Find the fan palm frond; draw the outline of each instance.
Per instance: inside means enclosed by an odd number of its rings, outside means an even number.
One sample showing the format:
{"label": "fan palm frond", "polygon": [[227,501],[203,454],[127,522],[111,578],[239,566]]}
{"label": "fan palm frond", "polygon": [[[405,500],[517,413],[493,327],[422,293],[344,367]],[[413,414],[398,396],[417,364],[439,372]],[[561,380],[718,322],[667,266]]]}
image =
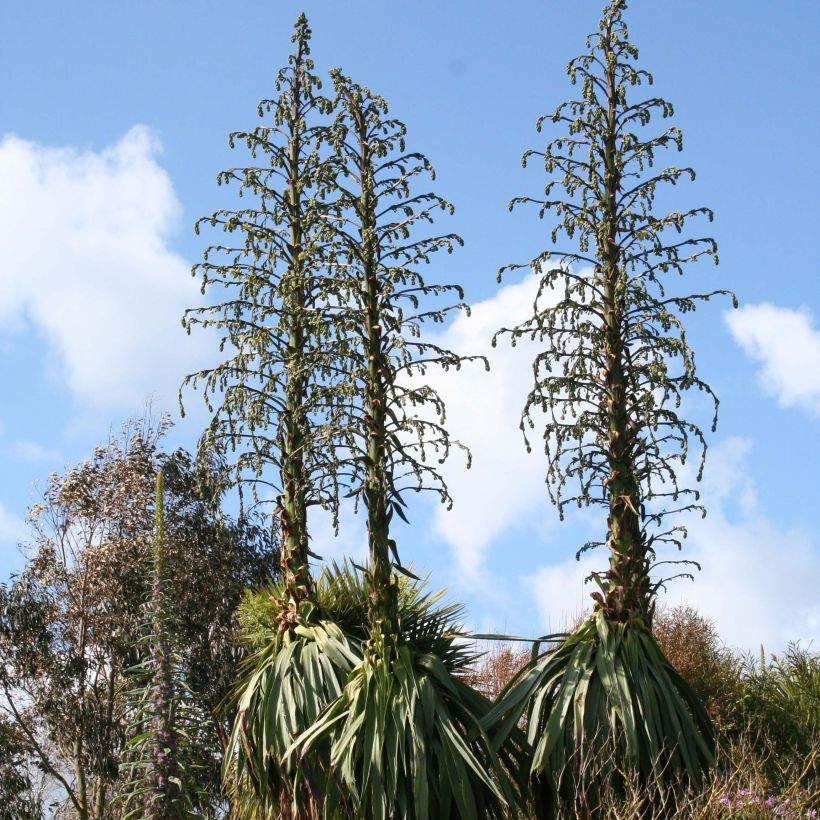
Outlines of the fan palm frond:
{"label": "fan palm frond", "polygon": [[[419,579],[396,573],[398,614],[402,640],[413,647],[419,653],[437,655],[452,674],[464,672],[476,660],[476,655],[467,649],[467,636],[460,625],[465,610],[461,604],[447,600],[445,590],[433,592],[427,591],[429,576]],[[318,582],[317,599],[324,612],[348,634],[364,642],[369,636],[367,609],[369,601],[369,589],[365,578],[368,571],[360,572],[349,562],[338,564],[334,562],[326,567]]]}
{"label": "fan palm frond", "polygon": [[[420,579],[398,576],[398,603],[402,634],[405,640],[421,651],[438,654],[453,673],[466,670],[477,657],[466,650],[467,635],[459,625],[464,612],[462,604],[446,600],[445,591],[427,592],[428,577]],[[367,610],[370,593],[363,575],[351,562],[330,562],[317,579],[315,592],[317,609],[323,619],[335,623],[351,640],[363,642],[369,637]],[[241,605],[239,614],[244,643],[257,650],[267,645],[275,636],[282,588],[281,584],[273,583],[247,594]]]}

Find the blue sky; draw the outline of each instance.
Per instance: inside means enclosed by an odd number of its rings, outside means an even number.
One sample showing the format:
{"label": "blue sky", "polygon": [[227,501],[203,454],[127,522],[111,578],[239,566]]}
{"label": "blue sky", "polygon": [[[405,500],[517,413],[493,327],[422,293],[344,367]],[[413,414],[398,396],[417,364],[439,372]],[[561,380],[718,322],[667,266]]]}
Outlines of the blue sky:
{"label": "blue sky", "polygon": [[[0,578],[20,567],[25,511],[49,472],[76,463],[154,394],[154,405],[174,411],[176,389],[185,372],[217,355],[205,340],[185,338],[178,315],[200,298],[187,270],[202,252],[192,222],[226,202],[213,180],[218,170],[239,160],[226,147],[227,132],[254,124],[256,101],[270,93],[272,77],[287,58],[292,21],[304,9],[314,30],[313,54],[320,72],[336,65],[386,98],[393,114],[407,122],[411,146],[426,153],[438,170],[437,190],[457,205],[449,225],[467,241],[464,249],[433,266],[432,277],[462,283],[477,309],[473,320],[448,328],[445,339],[466,352],[481,352],[494,328],[526,307],[532,285],[519,275],[496,285],[497,267],[526,259],[545,247],[549,238],[533,212],[506,210],[511,196],[538,193],[545,180],[538,168],[520,169],[522,150],[544,144],[532,124],[571,93],[564,69],[598,19],[599,1],[522,2],[307,2],[79,3],[2,4],[0,20],[0,376],[5,387],[0,418]],[[703,204],[713,207],[721,265],[691,271],[691,290],[712,285],[736,290],[742,309],[729,315],[727,303],[708,305],[687,325],[702,375],[721,397],[721,421],[707,463],[703,498],[711,514],[692,525],[689,552],[705,566],[696,583],[676,582],[666,600],[689,600],[716,620],[727,640],[740,646],[781,646],[788,638],[820,639],[820,514],[816,486],[820,449],[820,280],[812,247],[820,223],[817,113],[820,108],[815,52],[820,30],[820,7],[811,1],[676,3],[633,0],[626,19],[659,94],[672,101],[686,142],[681,161],[697,169],[697,182],[674,190],[668,202],[678,209]],[[476,453],[470,475],[454,465],[449,472],[457,505],[451,514],[418,505],[412,529],[401,531],[401,553],[468,603],[470,624],[531,634],[563,623],[586,599],[573,551],[601,527],[600,517],[578,516],[561,525],[545,497],[542,456],[525,454],[516,426],[530,367],[526,356],[500,352],[491,377],[471,373],[439,384],[452,404],[451,425]],[[361,522],[346,521],[340,541],[322,535],[325,555],[362,549]],[[172,431],[172,443],[193,447],[204,417],[198,411]]]}

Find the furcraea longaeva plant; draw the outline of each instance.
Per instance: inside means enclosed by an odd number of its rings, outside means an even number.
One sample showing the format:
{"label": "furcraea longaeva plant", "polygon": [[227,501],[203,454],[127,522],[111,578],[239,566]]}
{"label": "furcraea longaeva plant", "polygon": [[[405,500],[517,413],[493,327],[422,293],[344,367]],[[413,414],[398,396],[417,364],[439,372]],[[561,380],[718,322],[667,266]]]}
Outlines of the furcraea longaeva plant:
{"label": "furcraea longaeva plant", "polygon": [[[535,204],[541,216],[555,214],[550,247],[529,263],[508,268],[531,268],[540,279],[531,317],[495,336],[531,340],[543,345],[533,364],[534,381],[521,418],[525,439],[542,421],[549,491],[562,516],[568,505],[598,505],[606,511],[606,538],[583,546],[581,552],[602,545],[610,554],[607,570],[592,573],[594,612],[557,651],[547,654],[524,675],[490,716],[511,727],[530,703],[529,732],[534,751],[532,773],[546,784],[546,795],[558,788],[570,798],[591,754],[614,748],[627,769],[662,785],[682,781],[697,784],[712,760],[712,730],[702,705],[661,654],[650,632],[655,596],[667,578],[652,576],[661,567],[691,562],[671,560],[661,551],[680,546],[686,530],[674,516],[701,509],[697,491],[678,482],[692,439],[700,448],[699,480],[706,447],[701,427],[679,413],[684,393],[694,388],[714,401],[713,430],[717,419],[717,398],[699,377],[680,317],[723,290],[679,296],[670,292],[686,264],[705,258],[718,262],[714,239],[687,236],[684,229],[697,217],[713,218],[707,207],[656,214],[656,197],[662,186],[695,179],[692,168],[656,167],[657,156],[665,149],[682,149],[682,134],[675,126],[657,132],[655,122],[673,115],[672,105],[655,95],[635,99],[653,77],[635,64],[638,56],[623,19],[626,1],[613,0],[605,8],[597,32],[587,37],[588,52],[568,63],[568,76],[581,93],[538,121],[537,130],[553,125],[562,131],[541,151],[527,151],[523,163],[539,157],[549,178],[542,197],[521,197],[510,205]],[[618,777],[611,768],[595,776]],[[557,248],[558,238],[572,247]]]}

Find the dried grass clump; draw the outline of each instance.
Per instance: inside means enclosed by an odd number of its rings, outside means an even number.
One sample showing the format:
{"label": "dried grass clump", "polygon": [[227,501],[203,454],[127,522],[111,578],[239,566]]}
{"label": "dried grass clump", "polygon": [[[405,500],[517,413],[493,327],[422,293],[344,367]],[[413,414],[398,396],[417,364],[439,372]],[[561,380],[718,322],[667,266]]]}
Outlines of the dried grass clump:
{"label": "dried grass clump", "polygon": [[[746,733],[720,750],[714,772],[700,792],[681,790],[674,794],[663,795],[638,783],[637,779],[620,767],[621,775],[617,789],[610,785],[597,794],[577,794],[574,802],[563,801],[558,805],[555,820],[633,820],[637,818],[678,818],[682,820],[761,820],[765,818],[783,818],[787,820],[817,820],[820,816],[820,782],[815,778],[808,777],[820,759],[820,739],[802,765],[784,764],[782,772],[784,786],[775,788],[767,774],[775,750],[771,747],[763,756],[757,749],[757,739]],[[605,760],[585,760],[586,780],[595,780],[596,768],[604,770],[617,765],[612,756]]]}

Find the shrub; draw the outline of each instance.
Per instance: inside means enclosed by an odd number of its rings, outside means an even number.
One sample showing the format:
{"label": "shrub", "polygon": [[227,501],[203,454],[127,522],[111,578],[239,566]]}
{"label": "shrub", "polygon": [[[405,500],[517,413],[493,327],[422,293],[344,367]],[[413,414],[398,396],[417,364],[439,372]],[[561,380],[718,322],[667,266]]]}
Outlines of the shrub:
{"label": "shrub", "polygon": [[816,753],[820,745],[820,654],[791,643],[781,656],[772,655],[767,662],[763,650],[759,661],[748,656],[744,662],[740,693],[737,704],[737,722],[747,730],[756,753],[767,752],[763,770],[773,785],[781,785],[787,779],[789,770],[811,764],[803,776],[803,782],[820,781],[820,754]]}
{"label": "shrub", "polygon": [[665,656],[701,699],[717,728],[724,731],[732,728],[737,716],[737,705],[740,697],[742,663],[738,655],[723,644],[713,622],[700,614],[691,606],[683,605],[669,609],[662,609],[656,614],[653,624],[653,633]]}
{"label": "shrub", "polygon": [[528,645],[494,642],[488,651],[480,655],[470,670],[464,677],[465,681],[491,700],[495,700],[503,689],[515,678],[532,659],[532,654]]}

